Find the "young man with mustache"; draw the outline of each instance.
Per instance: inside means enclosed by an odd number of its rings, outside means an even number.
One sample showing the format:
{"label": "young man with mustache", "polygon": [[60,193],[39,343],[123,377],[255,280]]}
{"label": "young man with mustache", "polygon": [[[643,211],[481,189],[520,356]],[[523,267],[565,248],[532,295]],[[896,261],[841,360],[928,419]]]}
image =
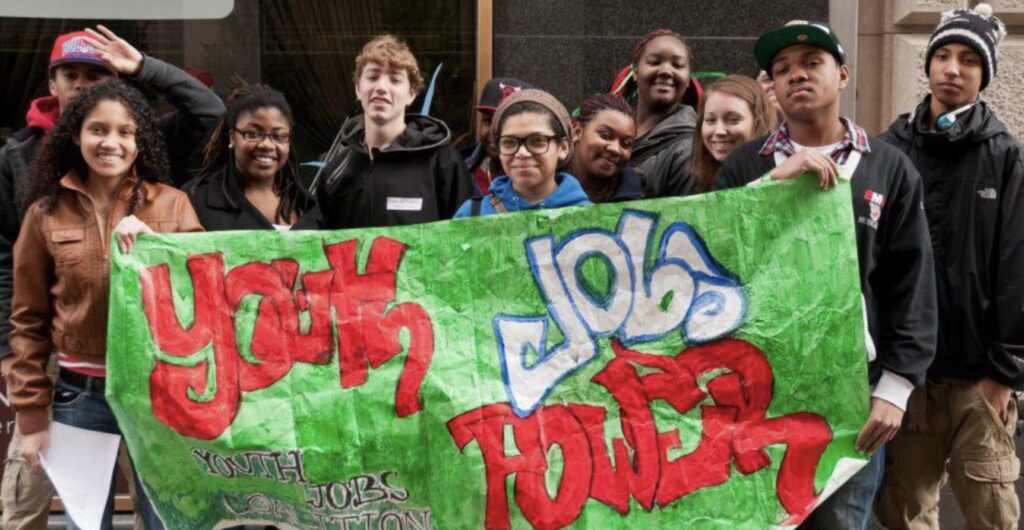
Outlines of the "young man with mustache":
{"label": "young man with mustache", "polygon": [[1016,529],[1021,512],[1014,486],[1021,466],[1015,452],[1016,407],[1011,392],[1024,384],[1024,164],[1021,147],[979,95],[996,76],[999,43],[1007,31],[986,3],[973,9],[944,12],[928,43],[924,66],[931,91],[913,111],[898,118],[882,138],[906,153],[920,172],[924,185],[924,205],[934,247],[940,322],[936,358],[928,373],[926,384],[912,393],[904,426],[889,447],[887,471],[875,513],[888,528],[938,528],[938,499],[942,480],[947,477],[969,528]]}
{"label": "young man with mustache", "polygon": [[923,383],[926,370],[933,359],[936,336],[936,304],[932,253],[925,216],[920,206],[923,195],[921,180],[908,159],[892,146],[869,138],[863,129],[840,115],[840,96],[850,79],[843,49],[833,32],[824,24],[795,21],[764,34],[755,45],[754,53],[759,64],[771,77],[786,120],[773,134],[738,148],[725,161],[714,182],[718,190],[770,181],[792,179],[811,172],[826,190],[840,179],[850,179],[864,310],[869,382],[871,387],[869,418],[854,441],[859,452],[870,456],[870,462],[812,512],[801,527],[829,529],[865,529],[883,472],[885,444],[894,437],[901,423],[912,388]]}

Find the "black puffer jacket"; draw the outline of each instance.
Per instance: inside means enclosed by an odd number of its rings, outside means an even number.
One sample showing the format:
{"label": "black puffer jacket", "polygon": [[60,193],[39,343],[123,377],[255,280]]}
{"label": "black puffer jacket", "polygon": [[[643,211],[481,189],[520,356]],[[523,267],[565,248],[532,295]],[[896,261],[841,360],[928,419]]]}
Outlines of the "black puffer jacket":
{"label": "black puffer jacket", "polygon": [[305,215],[295,229],[318,228],[333,229],[404,225],[451,219],[460,205],[472,195],[473,184],[459,154],[450,146],[451,132],[442,121],[423,115],[406,115],[406,130],[387,148],[380,150],[375,148],[371,154],[364,145],[364,117],[360,115],[350,119],[345,123],[325,159],[326,165],[319,173],[313,185],[316,207]]}
{"label": "black puffer jacket", "polygon": [[929,131],[926,115],[931,101],[927,98],[911,113],[899,117],[881,138],[905,152],[921,174],[925,190],[925,207],[933,244],[940,320],[937,354],[928,376],[975,380],[987,377],[1006,385],[1020,388],[1024,383],[1024,161],[1021,147],[985,103],[980,101],[948,130],[940,132]]}
{"label": "black puffer jacket", "polygon": [[636,169],[644,179],[644,194],[649,198],[691,195],[697,192],[696,184],[689,174],[688,170],[696,124],[696,113],[692,107],[681,104],[676,111],[664,119],[649,132],[636,140],[629,166]]}

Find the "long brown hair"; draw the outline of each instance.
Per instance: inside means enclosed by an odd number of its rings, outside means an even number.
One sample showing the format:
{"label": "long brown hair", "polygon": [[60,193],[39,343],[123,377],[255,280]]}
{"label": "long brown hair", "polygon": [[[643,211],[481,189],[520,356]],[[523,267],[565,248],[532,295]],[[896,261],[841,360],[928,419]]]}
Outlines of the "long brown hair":
{"label": "long brown hair", "polygon": [[705,111],[704,106],[712,93],[717,92],[737,97],[746,103],[752,114],[754,123],[753,138],[758,138],[767,135],[777,127],[776,115],[775,111],[757,82],[748,76],[738,75],[729,75],[712,83],[706,88],[697,120],[690,165],[691,176],[695,179],[699,192],[706,192],[711,190],[714,178],[721,165],[709,152],[702,139],[702,134]]}

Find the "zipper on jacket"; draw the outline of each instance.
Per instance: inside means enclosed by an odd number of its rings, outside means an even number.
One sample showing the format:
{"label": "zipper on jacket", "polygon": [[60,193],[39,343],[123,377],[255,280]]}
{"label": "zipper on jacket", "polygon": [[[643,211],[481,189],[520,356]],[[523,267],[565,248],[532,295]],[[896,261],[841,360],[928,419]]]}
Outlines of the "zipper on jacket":
{"label": "zipper on jacket", "polygon": [[369,159],[368,174],[370,197],[369,196],[370,212],[370,218],[372,223],[376,224],[378,219],[376,208],[377,205],[375,191],[374,172],[375,158],[373,155],[374,148],[369,148]]}
{"label": "zipper on jacket", "polygon": [[[125,185],[129,179],[124,179],[115,190],[113,201],[111,203],[110,210],[105,223],[100,215],[95,203],[91,197],[85,192],[78,191],[79,194],[85,197],[93,211],[93,214],[97,222],[97,229],[99,232],[102,254],[102,263],[105,273],[109,273],[110,257],[109,246],[112,241],[112,228],[111,224],[115,216],[118,205],[121,201],[120,196]],[[105,274],[105,282],[109,280],[109,274]]]}

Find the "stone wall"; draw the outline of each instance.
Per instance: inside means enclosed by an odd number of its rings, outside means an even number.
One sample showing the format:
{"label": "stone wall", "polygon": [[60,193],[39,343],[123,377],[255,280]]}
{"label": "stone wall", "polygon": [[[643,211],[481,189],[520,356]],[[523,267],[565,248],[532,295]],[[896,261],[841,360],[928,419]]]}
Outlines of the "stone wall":
{"label": "stone wall", "polygon": [[668,26],[687,37],[695,56],[694,69],[756,75],[757,71],[752,52],[754,42],[760,34],[791,19],[829,20],[829,0],[736,0],[732,2],[713,0],[649,0],[642,2],[623,2],[618,0],[495,0],[494,5],[494,75],[519,77],[552,92],[571,108],[587,95],[607,90],[617,72],[629,62],[634,43],[651,29]]}
{"label": "stone wall", "polygon": [[[858,73],[856,77],[857,99],[857,121],[872,133],[882,132],[899,114],[910,111],[927,92],[927,80],[923,68],[924,54],[931,31],[938,22],[943,11],[958,8],[972,8],[978,0],[859,0]],[[1007,126],[1019,138],[1024,137],[1024,58],[1024,0],[988,0],[995,12],[1008,26],[1008,36],[1001,44],[998,75],[981,96],[990,103]]]}

